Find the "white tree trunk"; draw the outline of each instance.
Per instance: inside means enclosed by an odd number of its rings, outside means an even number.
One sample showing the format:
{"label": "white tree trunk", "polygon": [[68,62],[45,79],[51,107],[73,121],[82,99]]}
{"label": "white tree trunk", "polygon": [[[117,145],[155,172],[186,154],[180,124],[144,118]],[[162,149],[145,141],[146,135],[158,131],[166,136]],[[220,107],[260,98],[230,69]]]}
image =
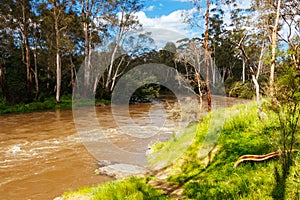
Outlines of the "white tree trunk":
{"label": "white tree trunk", "polygon": [[60,32],[58,24],[58,14],[59,16],[57,9],[56,4],[54,0],[52,0],[53,11],[54,21],[55,34],[56,42],[56,102],[59,103],[60,103],[60,99],[61,85],[61,70],[60,57],[59,52],[60,54]]}
{"label": "white tree trunk", "polygon": [[56,72],[57,77],[56,78],[57,82],[56,80],[56,102],[59,103],[60,103],[60,99],[61,87],[61,72],[60,57],[59,52],[57,52],[56,55],[56,63],[57,67]]}
{"label": "white tree trunk", "polygon": [[272,47],[271,45],[272,51],[271,65],[270,72],[270,94],[271,98],[274,98],[274,80],[276,56],[277,38],[278,27],[279,23],[280,15],[281,4],[281,0],[278,0],[277,5],[277,10],[275,23],[272,34]]}

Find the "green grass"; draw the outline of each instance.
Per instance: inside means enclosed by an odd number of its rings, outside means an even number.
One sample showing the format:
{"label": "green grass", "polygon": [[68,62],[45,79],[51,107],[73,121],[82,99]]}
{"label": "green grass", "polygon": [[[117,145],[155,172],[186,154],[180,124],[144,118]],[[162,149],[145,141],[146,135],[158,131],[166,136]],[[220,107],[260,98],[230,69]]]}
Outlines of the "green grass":
{"label": "green grass", "polygon": [[109,182],[99,186],[93,187],[84,188],[74,192],[67,192],[63,195],[65,198],[74,196],[78,196],[82,195],[85,196],[89,196],[89,199],[96,200],[119,200],[123,199],[132,200],[148,200],[152,199],[161,200],[165,200],[170,199],[149,185],[146,184],[146,180],[141,178],[131,177],[131,178]]}
{"label": "green grass", "polygon": [[196,123],[191,125],[185,129],[183,134],[177,137],[173,135],[173,137],[167,142],[160,142],[155,144],[152,148],[155,152],[148,156],[148,161],[153,168],[161,168],[169,165],[176,161],[187,149],[192,142],[193,142],[193,138],[195,137],[195,131],[199,125]]}
{"label": "green grass", "polygon": [[[7,105],[3,102],[0,101],[0,114],[17,113],[23,113],[30,112],[47,110],[62,109],[71,109],[73,105],[72,104],[72,97],[69,95],[65,95],[61,97],[61,101],[58,105],[56,102],[55,97],[46,98],[45,100],[41,101],[34,101],[30,103],[24,104],[26,103],[22,103],[14,105]],[[75,105],[86,106],[90,106],[95,104],[95,101],[94,101],[82,99],[81,100],[77,100]],[[110,102],[106,100],[96,100],[96,103],[102,103],[107,104]]]}
{"label": "green grass", "polygon": [[[232,168],[236,160],[241,156],[247,154],[261,155],[278,150],[268,141],[268,136],[274,132],[277,127],[274,123],[273,119],[265,119],[263,124],[258,118],[256,106],[252,103],[248,104],[235,106],[226,110],[226,117],[218,112],[225,113],[225,110],[220,110],[208,116],[199,124],[197,133],[194,142],[189,148],[177,166],[173,164],[172,168],[178,168],[173,171],[182,172],[173,174],[169,177],[170,181],[184,188],[183,194],[188,198],[193,199],[272,199],[272,193],[276,183],[274,176],[274,169],[279,163],[277,159],[256,163],[251,162],[245,163],[241,163],[236,169]],[[217,142],[213,145],[218,146],[218,150],[209,164],[205,165],[199,155],[200,148],[207,139],[203,140],[203,137],[210,131],[221,130],[217,128],[209,128],[210,121],[218,121],[218,116],[221,117],[219,121],[224,121],[220,135]],[[295,192],[295,181],[290,193]]]}
{"label": "green grass", "polygon": [[[263,122],[258,119],[256,104],[253,102],[247,104],[237,105],[231,108],[222,109],[214,111],[201,120],[199,123],[194,123],[187,127],[182,135],[177,137],[172,137],[169,142],[155,144],[153,148],[154,152],[150,154],[149,161],[153,166],[168,167],[165,172],[169,176],[166,180],[183,189],[183,198],[188,199],[247,199],[251,200],[260,199],[272,199],[277,188],[274,173],[276,167],[280,166],[280,158],[276,158],[262,162],[244,162],[234,169],[233,165],[239,157],[246,154],[261,155],[269,153],[278,149],[269,138],[277,132],[279,127],[276,120],[276,116],[272,115],[265,115]],[[91,195],[91,199],[168,199],[148,185],[144,179],[131,178],[125,180],[110,182],[98,187],[85,189],[87,195]],[[300,193],[300,152],[294,154],[294,164],[291,168],[290,174],[287,180],[286,188],[286,199],[299,199]],[[200,153],[204,149],[215,148],[216,151],[211,154],[211,158],[209,163],[203,161],[208,159]],[[299,149],[299,143],[294,147]],[[299,140],[299,133],[297,137]]]}

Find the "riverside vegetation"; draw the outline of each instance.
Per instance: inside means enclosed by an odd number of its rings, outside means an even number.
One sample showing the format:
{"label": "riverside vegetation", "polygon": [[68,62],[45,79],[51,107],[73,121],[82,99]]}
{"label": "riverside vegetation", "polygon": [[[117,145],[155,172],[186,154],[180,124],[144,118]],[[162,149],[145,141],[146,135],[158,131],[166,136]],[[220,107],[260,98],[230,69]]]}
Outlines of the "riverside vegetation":
{"label": "riverside vegetation", "polygon": [[[64,95],[61,97],[61,101],[58,105],[55,101],[55,97],[49,97],[42,100],[35,101],[28,103],[21,103],[14,105],[7,105],[4,101],[0,101],[0,114],[17,113],[22,113],[40,111],[46,110],[63,109],[72,109],[72,99],[71,95]],[[96,104],[109,104],[111,100],[97,99],[95,101],[88,99],[83,99],[79,102],[81,106],[94,106],[96,102]]]}
{"label": "riverside vegetation", "polygon": [[[274,175],[275,170],[279,165],[281,157],[262,162],[248,162],[242,163],[234,170],[233,165],[240,156],[247,154],[261,155],[277,150],[277,147],[269,139],[274,132],[278,131],[279,125],[275,114],[268,113],[262,121],[258,119],[257,108],[254,102],[246,104],[236,105],[230,108],[213,111],[205,117],[198,123],[191,124],[180,137],[174,137],[167,142],[155,144],[153,155],[158,155],[149,161],[152,165],[156,165],[164,160],[168,154],[181,154],[180,145],[186,144],[187,140],[191,140],[190,136],[194,137],[193,141],[188,147],[184,154],[177,159],[172,158],[165,163],[165,167],[159,170],[152,175],[145,178],[138,178],[134,177],[118,180],[94,187],[89,187],[71,192],[67,192],[62,196],[66,199],[76,196],[81,195],[88,197],[88,199],[170,199],[174,198],[193,199],[271,199],[276,198],[276,193],[280,188],[279,182]],[[292,154],[293,162],[286,180],[286,184],[281,186],[285,193],[285,199],[299,199],[300,195],[300,176],[299,172],[300,166],[300,155],[298,151]],[[215,131],[220,130],[221,132],[212,152],[209,157],[199,157],[199,152],[204,144],[205,138],[209,130]],[[225,120],[223,125],[209,129],[209,125],[212,120],[217,120]],[[170,188],[164,190],[152,182],[162,181],[168,184]],[[156,174],[166,174],[167,178],[160,180]],[[299,134],[296,134],[296,140],[300,141]],[[299,142],[293,147],[299,149]],[[155,189],[150,185],[155,185]]]}

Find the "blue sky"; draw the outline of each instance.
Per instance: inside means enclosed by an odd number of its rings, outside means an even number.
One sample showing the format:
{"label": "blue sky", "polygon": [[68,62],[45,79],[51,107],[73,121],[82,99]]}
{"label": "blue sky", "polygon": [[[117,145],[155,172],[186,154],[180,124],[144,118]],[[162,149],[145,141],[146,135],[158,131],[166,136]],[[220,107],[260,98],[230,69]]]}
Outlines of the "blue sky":
{"label": "blue sky", "polygon": [[183,12],[191,12],[193,8],[192,2],[188,0],[151,0],[149,1],[145,1],[145,5],[144,9],[136,13],[136,15],[139,19],[140,23],[142,24],[145,31],[152,33],[152,37],[156,42],[157,46],[162,47],[166,42],[170,41],[175,42],[180,39],[188,37],[193,37],[195,34],[188,25],[183,22],[183,18],[182,16]]}
{"label": "blue sky", "polygon": [[[192,29],[190,26],[185,23],[182,15],[190,15],[196,11],[193,5],[193,0],[148,0],[150,1],[145,0],[145,5],[144,9],[134,14],[137,16],[145,31],[152,33],[152,37],[156,42],[158,47],[163,47],[165,43],[169,41],[174,42],[184,38],[201,37],[201,35],[205,29],[205,21],[199,23],[201,28],[196,28]],[[220,5],[225,12],[224,21],[229,23],[230,19],[229,12],[231,9],[229,6],[224,4],[225,5]],[[244,7],[246,8],[250,6],[251,1],[238,0],[240,7]],[[203,6],[205,9],[205,2],[206,1],[202,0]],[[199,13],[200,15],[204,15],[204,13]],[[203,27],[200,25],[203,24]]]}
{"label": "blue sky", "polygon": [[145,6],[144,11],[148,17],[152,18],[157,17],[159,17],[163,15],[168,15],[173,12],[179,10],[189,10],[192,8],[192,4],[190,1],[184,0],[151,0],[145,2]]}

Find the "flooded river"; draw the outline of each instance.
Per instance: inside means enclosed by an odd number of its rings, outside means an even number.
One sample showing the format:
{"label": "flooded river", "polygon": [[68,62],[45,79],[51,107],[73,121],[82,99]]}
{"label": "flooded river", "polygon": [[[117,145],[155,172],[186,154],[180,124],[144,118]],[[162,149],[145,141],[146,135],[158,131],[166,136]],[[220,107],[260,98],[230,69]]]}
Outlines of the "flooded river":
{"label": "flooded river", "polygon": [[27,114],[9,115],[0,116],[1,129],[0,136],[0,199],[52,199],[65,191],[88,185],[97,184],[109,180],[108,177],[92,175],[97,165],[95,165],[96,161],[88,152],[81,142],[76,134],[71,110],[66,110],[62,111],[58,110],[56,111],[31,113]]}
{"label": "flooded river", "polygon": [[[147,104],[140,104],[130,105],[130,113],[131,125],[126,127],[128,117],[115,119],[111,112],[111,106],[104,106],[95,108],[96,117],[100,124],[102,133],[99,140],[99,129],[91,130],[88,136],[82,134],[86,129],[82,129],[74,119],[72,110],[61,110],[29,113],[25,114],[13,114],[0,116],[0,199],[52,199],[69,190],[74,190],[89,185],[96,185],[113,179],[107,176],[95,175],[94,171],[97,167],[97,160],[110,160],[115,162],[128,163],[143,166],[147,165],[145,155],[148,145],[158,140],[163,141],[168,140],[174,132],[178,124],[175,120],[161,120],[162,115],[168,114],[168,109],[171,110],[170,103],[163,104],[167,112],[161,112],[162,108],[155,103],[149,103]],[[93,113],[94,108],[81,108],[82,118],[89,121],[88,117],[89,113]],[[220,107],[236,104],[236,100],[232,99],[222,98]],[[139,130],[139,135],[142,131],[142,137],[135,135],[134,130]],[[88,127],[89,123],[85,123]],[[148,135],[154,133],[154,135]]]}

